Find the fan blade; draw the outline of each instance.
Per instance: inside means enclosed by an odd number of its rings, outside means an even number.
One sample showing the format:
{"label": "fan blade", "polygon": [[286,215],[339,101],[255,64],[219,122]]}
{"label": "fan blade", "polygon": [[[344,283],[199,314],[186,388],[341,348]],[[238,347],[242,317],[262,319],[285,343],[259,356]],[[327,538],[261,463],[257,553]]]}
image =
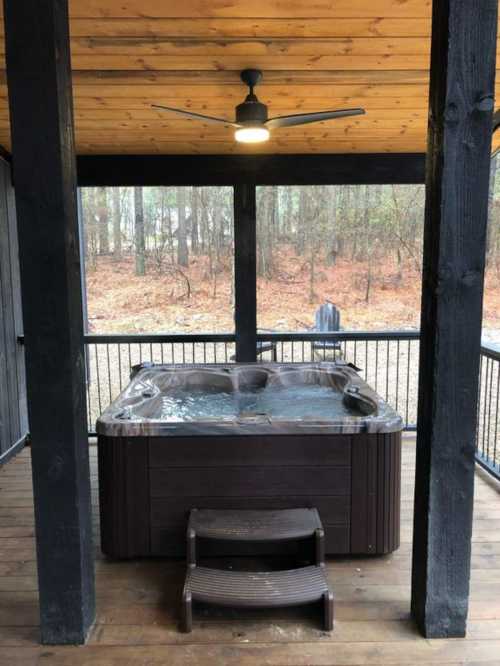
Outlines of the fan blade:
{"label": "fan blade", "polygon": [[224,119],[208,116],[185,110],[153,104],[151,105],[154,109],[170,111],[191,118],[224,125],[234,127],[240,127],[240,125],[231,121],[228,121]]}
{"label": "fan blade", "polygon": [[288,115],[269,119],[265,124],[269,129],[271,129],[299,125],[317,122],[332,119],[351,116],[361,115],[365,114],[365,110],[361,108],[353,108],[355,109],[350,109],[327,111],[312,113]]}

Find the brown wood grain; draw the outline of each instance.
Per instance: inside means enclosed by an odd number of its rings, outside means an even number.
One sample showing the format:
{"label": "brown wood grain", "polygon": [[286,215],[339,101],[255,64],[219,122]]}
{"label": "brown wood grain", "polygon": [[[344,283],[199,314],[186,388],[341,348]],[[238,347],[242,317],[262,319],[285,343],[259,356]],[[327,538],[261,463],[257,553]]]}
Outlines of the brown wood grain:
{"label": "brown wood grain", "polygon": [[[239,69],[250,66],[264,69],[264,82],[258,92],[276,114],[344,107],[366,105],[367,110],[382,109],[426,112],[429,74],[430,33],[430,0],[377,0],[373,2],[342,0],[332,2],[298,0],[265,2],[190,0],[180,3],[173,0],[107,0],[71,0],[70,5],[70,26],[75,108],[116,108],[126,111],[146,109],[154,102],[230,117],[245,91],[239,80]],[[211,152],[248,154],[230,138],[220,143],[207,142],[207,129],[193,123],[183,136],[170,133],[159,141],[157,126],[120,127],[122,118],[95,116],[88,119],[107,122],[87,124],[76,114],[77,153],[133,154],[138,153],[207,154]],[[362,125],[366,132],[341,147],[334,128],[315,146],[313,127],[250,150],[256,153],[330,153],[405,152],[426,150],[426,117],[414,125],[415,137],[410,136],[404,112],[396,125],[383,124],[384,113],[377,113],[375,122]],[[8,117],[4,118],[0,144],[11,150]],[[0,96],[7,96],[5,77],[0,70]],[[5,50],[0,28],[0,55]],[[292,152],[288,139],[296,144]],[[140,141],[132,133],[140,133]]]}

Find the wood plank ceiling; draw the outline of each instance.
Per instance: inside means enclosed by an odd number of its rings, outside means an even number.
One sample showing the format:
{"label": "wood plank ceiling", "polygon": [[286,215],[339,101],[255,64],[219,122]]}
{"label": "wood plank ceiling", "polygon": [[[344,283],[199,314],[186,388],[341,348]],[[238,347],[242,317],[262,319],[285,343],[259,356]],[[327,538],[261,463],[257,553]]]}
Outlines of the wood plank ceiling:
{"label": "wood plank ceiling", "polygon": [[[423,152],[426,146],[431,0],[69,0],[77,150],[79,154],[154,153],[318,153]],[[232,119],[235,106],[245,97],[246,89],[239,81],[239,71],[247,66],[264,70],[264,80],[257,90],[260,100],[269,105],[270,116],[343,107],[363,106],[368,115],[273,131],[271,141],[252,148],[235,143],[231,129],[188,120],[149,108],[154,102]],[[3,71],[0,98],[0,144],[10,149],[7,89]]]}

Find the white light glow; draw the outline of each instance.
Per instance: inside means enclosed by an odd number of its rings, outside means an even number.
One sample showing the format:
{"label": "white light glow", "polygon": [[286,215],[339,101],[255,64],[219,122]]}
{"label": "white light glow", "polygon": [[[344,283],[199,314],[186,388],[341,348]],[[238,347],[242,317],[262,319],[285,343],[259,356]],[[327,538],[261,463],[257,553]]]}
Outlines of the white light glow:
{"label": "white light glow", "polygon": [[247,143],[258,143],[263,142],[268,140],[270,136],[270,132],[266,127],[260,126],[250,126],[248,127],[243,127],[235,131],[235,138],[238,142]]}

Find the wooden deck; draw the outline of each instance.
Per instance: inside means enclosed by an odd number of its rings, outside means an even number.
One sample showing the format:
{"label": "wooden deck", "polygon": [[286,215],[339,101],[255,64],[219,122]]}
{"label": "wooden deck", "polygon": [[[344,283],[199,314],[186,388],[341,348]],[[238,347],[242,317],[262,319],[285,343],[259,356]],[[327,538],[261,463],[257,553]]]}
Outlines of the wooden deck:
{"label": "wooden deck", "polygon": [[[0,665],[31,664],[80,666],[86,664],[150,666],[165,664],[172,666],[222,666],[227,664],[289,666],[338,666],[402,664],[407,666],[500,664],[500,488],[490,483],[480,470],[477,474],[472,566],[472,585],[468,637],[464,639],[430,641],[419,637],[409,619],[413,479],[415,446],[413,437],[406,437],[403,444],[402,547],[392,556],[369,559],[333,559],[328,562],[328,572],[336,598],[336,627],[331,635],[319,630],[319,619],[314,610],[301,608],[262,613],[241,613],[210,609],[197,614],[192,635],[178,633],[177,620],[184,566],[180,561],[144,561],[113,563],[105,561],[96,548],[97,622],[87,646],[56,648],[38,645],[38,618],[33,506],[29,448],[0,470]],[[92,447],[93,502],[97,502],[96,449]]]}

